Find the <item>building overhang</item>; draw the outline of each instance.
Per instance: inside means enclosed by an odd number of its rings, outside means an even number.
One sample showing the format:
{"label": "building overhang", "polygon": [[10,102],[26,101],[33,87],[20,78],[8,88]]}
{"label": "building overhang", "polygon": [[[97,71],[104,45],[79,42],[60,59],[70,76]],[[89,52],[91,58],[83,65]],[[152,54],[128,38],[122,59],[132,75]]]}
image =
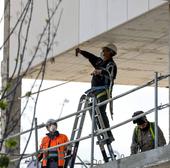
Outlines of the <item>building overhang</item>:
{"label": "building overhang", "polygon": [[[75,47],[61,54],[56,56],[48,61],[46,66],[45,79],[50,80],[76,81],[81,82],[90,82],[91,78],[91,73],[93,70],[93,68],[85,58],[80,55],[77,58],[75,55],[75,48],[79,47],[84,50],[91,52],[97,55],[100,53],[101,47],[111,42],[117,45],[118,49],[118,55],[114,59],[118,67],[118,71],[117,78],[115,82],[116,84],[127,85],[140,85],[154,79],[155,71],[163,75],[169,73],[169,65],[168,61],[169,53],[169,34],[170,30],[169,25],[170,21],[169,16],[169,8],[168,3],[166,3],[134,19],[98,36]],[[41,65],[38,65],[30,70],[27,75],[27,78],[35,78],[35,77],[39,71]],[[159,85],[162,86],[168,86],[168,80],[162,80]]]}

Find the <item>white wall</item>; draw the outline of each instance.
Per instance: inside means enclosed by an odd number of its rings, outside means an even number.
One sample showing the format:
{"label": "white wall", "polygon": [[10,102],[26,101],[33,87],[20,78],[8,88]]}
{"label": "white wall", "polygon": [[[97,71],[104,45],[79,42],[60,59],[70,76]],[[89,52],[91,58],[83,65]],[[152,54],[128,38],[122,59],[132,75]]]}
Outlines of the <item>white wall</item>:
{"label": "white wall", "polygon": [[150,9],[154,8],[155,7],[166,2],[166,0],[149,0],[149,5]]}
{"label": "white wall", "polygon": [[93,37],[105,31],[106,31],[107,27],[107,1],[99,0],[81,0],[80,3],[80,42],[85,41],[88,39]]}
{"label": "white wall", "polygon": [[[50,38],[52,39],[54,33],[57,26],[60,14],[63,9],[63,12],[55,40],[51,50],[48,56],[48,58],[55,56],[83,42],[127,21],[161,4],[167,2],[163,0],[101,0],[63,0],[57,11],[51,23],[50,30],[51,34]],[[46,26],[48,17],[46,5],[47,1],[45,0],[34,0],[33,12],[33,16],[31,22],[28,39],[24,56],[22,68],[22,72],[27,68],[29,63],[33,56],[39,40],[43,31],[44,27]],[[28,24],[29,13],[26,17],[26,21],[23,22],[23,27],[21,31],[20,45],[18,39],[19,35],[18,34],[21,23],[21,20],[10,40],[10,74],[12,75],[15,67],[16,59],[17,55],[21,55],[24,43],[26,36],[26,27]],[[27,0],[11,0],[11,31],[16,23],[24,7]],[[31,66],[32,67],[40,63],[44,60],[46,53],[46,46],[48,35],[47,37],[48,32],[46,31],[45,35],[42,40],[39,47],[34,60]],[[55,7],[59,0],[50,0],[49,5],[50,11],[53,11]],[[20,49],[19,54],[17,54],[19,47]]]}
{"label": "white wall", "polygon": [[[0,5],[0,19],[1,19],[3,20],[0,20],[0,46],[2,46],[3,42],[3,36],[4,26],[3,22],[4,24],[4,20],[1,18],[3,16],[3,12],[4,2],[3,0],[2,3]],[[1,49],[0,52],[0,61],[2,61],[3,53],[3,49]],[[0,69],[1,71],[1,67]],[[1,65],[0,64],[0,66],[1,66]]]}
{"label": "white wall", "polygon": [[128,0],[128,19],[130,19],[139,15],[143,13],[144,13],[149,10],[148,1],[149,0],[136,0],[138,1],[134,0]]}
{"label": "white wall", "polygon": [[80,3],[80,43],[81,43],[93,37],[119,25],[146,12],[153,8],[162,4],[166,2],[162,0],[105,0],[107,1],[99,0],[81,0]]}
{"label": "white wall", "polygon": [[[48,56],[48,58],[58,54],[74,46],[78,41],[78,13],[78,0],[63,0],[52,20],[50,30],[51,34],[50,38],[52,39],[54,33],[57,27],[61,11],[63,11],[61,18],[61,22],[59,23],[59,27],[57,31],[57,35],[54,41],[54,44]],[[23,62],[22,68],[23,72],[27,67],[33,56],[37,47],[39,40],[44,29],[47,23],[48,16],[47,11],[46,5],[47,1],[45,0],[34,0],[33,12],[31,22],[28,39]],[[14,69],[17,55],[18,48],[20,48],[20,55],[22,52],[23,46],[26,35],[26,27],[27,29],[29,15],[28,15],[21,32],[21,45],[18,40],[19,34],[19,27],[22,23],[20,22],[10,40],[10,74],[12,74]],[[11,29],[13,28],[17,21],[24,7],[27,0],[23,1],[24,0],[12,0],[11,3]],[[36,65],[43,61],[45,57],[46,53],[46,46],[48,35],[48,31],[46,31],[42,39],[40,44],[35,58],[31,67]],[[49,0],[49,6],[51,13],[53,12],[58,0]],[[21,1],[22,1],[23,6],[21,5]]]}
{"label": "white wall", "polygon": [[108,29],[110,29],[120,24],[125,22],[126,20],[127,22],[127,0],[109,0],[108,3],[109,1],[108,9],[109,13],[108,11]]}

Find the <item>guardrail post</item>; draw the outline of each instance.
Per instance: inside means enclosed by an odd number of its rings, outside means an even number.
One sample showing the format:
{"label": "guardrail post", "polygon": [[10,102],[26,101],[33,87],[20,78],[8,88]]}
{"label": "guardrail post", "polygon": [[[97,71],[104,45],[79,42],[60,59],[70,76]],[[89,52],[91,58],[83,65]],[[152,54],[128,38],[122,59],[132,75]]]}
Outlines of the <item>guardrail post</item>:
{"label": "guardrail post", "polygon": [[96,102],[95,95],[92,100],[92,123],[91,138],[91,166],[89,167],[93,168],[94,153],[94,124],[95,120],[94,122],[95,116],[95,110]]}
{"label": "guardrail post", "polygon": [[154,129],[155,133],[155,139],[154,143],[156,144],[154,144],[156,149],[158,146],[158,74],[159,73],[155,72],[155,125]]}
{"label": "guardrail post", "polygon": [[34,121],[35,123],[35,143],[36,157],[36,168],[39,168],[38,155],[38,136],[37,123],[37,119],[36,117]]}
{"label": "guardrail post", "polygon": [[[168,42],[169,46],[168,44],[169,48],[168,61],[168,73],[170,74],[170,0],[168,0],[169,2],[169,19],[168,17],[169,25],[169,36],[168,40],[169,38]],[[169,105],[170,103],[170,76],[168,78],[169,94]],[[169,108],[169,144],[170,142],[170,106]]]}

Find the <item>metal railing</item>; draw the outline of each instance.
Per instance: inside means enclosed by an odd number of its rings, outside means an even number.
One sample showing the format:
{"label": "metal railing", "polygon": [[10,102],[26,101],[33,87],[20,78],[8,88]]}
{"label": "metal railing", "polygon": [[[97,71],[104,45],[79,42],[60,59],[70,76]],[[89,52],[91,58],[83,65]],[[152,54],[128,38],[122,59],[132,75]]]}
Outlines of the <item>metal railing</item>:
{"label": "metal railing", "polygon": [[[5,140],[19,136],[20,136],[31,131],[35,130],[35,134],[36,148],[35,146],[36,152],[26,155],[25,154],[22,158],[23,159],[33,156],[37,156],[38,153],[42,153],[55,148],[59,148],[59,147],[72,144],[76,142],[84,140],[90,138],[92,138],[91,145],[91,167],[93,167],[94,149],[94,137],[105,132],[109,130],[111,130],[126,124],[143,116],[149,114],[153,112],[155,112],[155,126],[156,124],[155,131],[155,149],[158,145],[158,142],[157,137],[158,139],[157,130],[158,110],[161,110],[165,108],[169,107],[169,103],[162,105],[158,106],[158,81],[165,79],[169,77],[170,77],[170,74],[158,76],[158,75],[157,71],[155,74],[155,78],[152,80],[143,85],[130,90],[124,93],[109,99],[100,103],[96,104],[96,106],[101,106],[111,101],[113,101],[117,99],[127,95],[143,88],[155,84],[155,96],[154,94],[155,100],[155,107],[152,109],[140,115],[129,119],[113,126],[112,126],[109,128],[98,131],[94,131],[94,127],[92,123],[92,129],[91,134],[88,135],[72,141],[65,143],[39,151],[38,150],[38,129],[45,127],[45,125],[44,123],[39,125],[37,125],[37,121],[35,118],[35,127],[22,132],[18,133],[14,135],[9,136],[2,140]],[[78,111],[66,116],[56,120],[56,122],[58,122],[74,116],[81,113],[85,113],[89,110],[92,109],[92,110],[94,114],[95,106],[92,106],[79,111]],[[21,158],[17,158],[12,160],[10,161],[13,162],[14,162],[20,159]],[[94,122],[93,118],[95,117],[92,117],[92,122]],[[37,166],[38,168],[38,163]]]}
{"label": "metal railing", "polygon": [[[135,117],[131,118],[128,119],[113,126],[112,126],[109,128],[94,132],[93,135],[91,134],[88,135],[75,140],[71,141],[55,146],[44,149],[38,152],[41,153],[46,152],[52,149],[59,148],[59,147],[69,145],[74,143],[77,142],[91,138],[93,137],[91,136],[96,136],[108,131],[119,127],[133,121],[134,120],[135,120],[145,115],[147,115],[155,111],[155,108],[152,109],[149,109],[151,110],[147,111],[144,113]],[[167,104],[161,105],[156,108],[159,110],[161,110],[166,108],[170,106],[168,102]],[[33,156],[34,156],[38,153],[37,152],[33,152],[33,153],[23,156],[23,159]],[[19,158],[15,159],[12,160],[13,162],[19,160]]]}

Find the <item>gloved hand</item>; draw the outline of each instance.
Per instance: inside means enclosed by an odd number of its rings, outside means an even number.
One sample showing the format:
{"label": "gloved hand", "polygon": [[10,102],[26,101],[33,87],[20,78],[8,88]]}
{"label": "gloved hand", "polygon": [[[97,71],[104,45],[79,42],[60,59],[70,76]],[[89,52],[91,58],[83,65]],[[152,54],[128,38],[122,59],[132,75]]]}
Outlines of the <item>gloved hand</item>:
{"label": "gloved hand", "polygon": [[102,70],[96,69],[90,74],[92,75],[96,75],[94,76],[98,75],[101,75]]}
{"label": "gloved hand", "polygon": [[80,49],[80,48],[76,48],[75,51],[75,55],[78,56],[78,52],[79,54],[81,50]]}

